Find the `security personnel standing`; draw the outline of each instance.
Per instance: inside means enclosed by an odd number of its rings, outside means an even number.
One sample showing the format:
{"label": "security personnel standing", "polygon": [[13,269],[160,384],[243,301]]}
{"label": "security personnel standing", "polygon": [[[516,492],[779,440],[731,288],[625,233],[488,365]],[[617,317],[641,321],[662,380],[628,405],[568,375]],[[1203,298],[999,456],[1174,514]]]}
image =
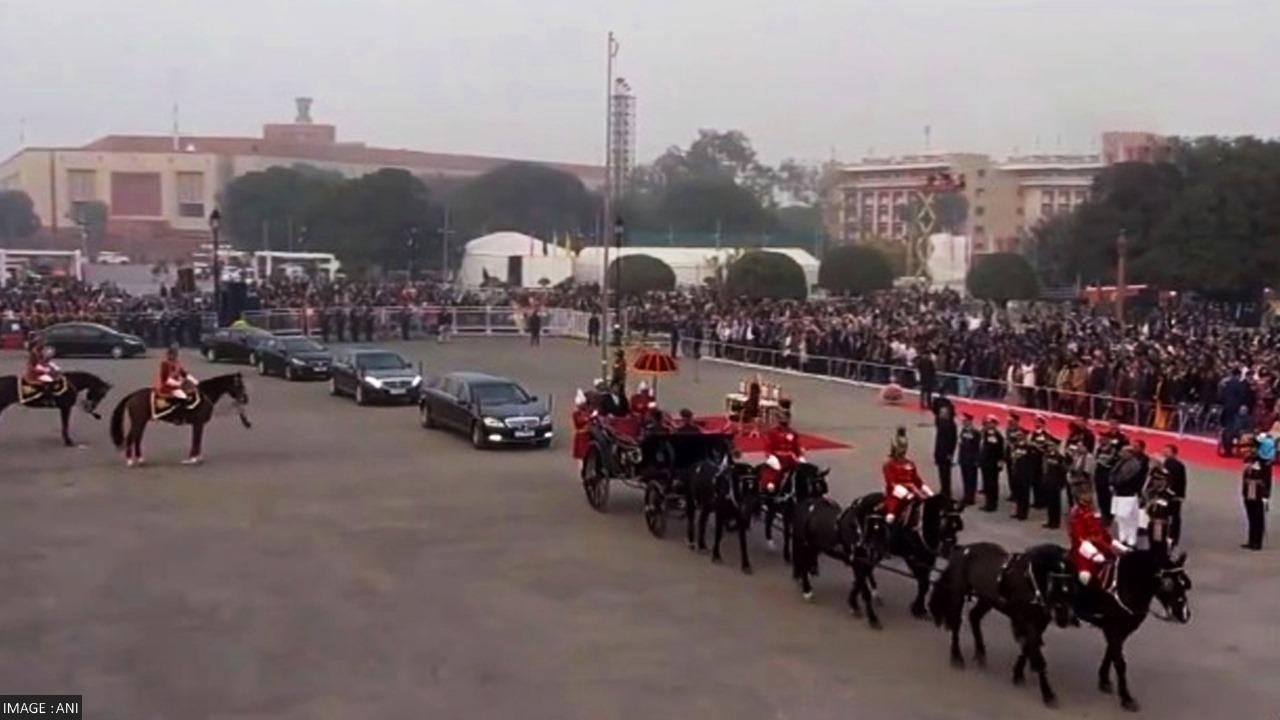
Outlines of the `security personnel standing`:
{"label": "security personnel standing", "polygon": [[1245,463],[1242,482],[1242,495],[1248,527],[1247,542],[1240,547],[1255,551],[1261,550],[1265,529],[1265,513],[1268,508],[1272,482],[1268,464],[1258,456],[1256,444],[1251,444]]}
{"label": "security personnel standing", "polygon": [[1020,430],[1016,430],[1007,437],[1010,459],[1010,466],[1008,478],[1014,510],[1009,517],[1019,520],[1026,520],[1029,512],[1031,483],[1034,477],[1034,467],[1042,461],[1039,453],[1034,452],[1030,436]]}
{"label": "security personnel standing", "polygon": [[1172,513],[1169,530],[1169,539],[1172,545],[1180,545],[1182,525],[1182,508],[1186,498],[1187,486],[1187,472],[1185,464],[1178,457],[1178,447],[1172,443],[1165,446],[1163,453],[1163,466],[1167,474],[1169,488],[1177,498],[1177,502],[1172,505]]}
{"label": "security personnel standing", "polygon": [[995,512],[998,506],[1000,466],[1005,460],[1005,441],[999,430],[995,416],[989,416],[985,419],[981,440],[979,460],[982,477],[984,504],[981,509],[986,512]]}
{"label": "security personnel standing", "polygon": [[1030,452],[1035,458],[1031,469],[1032,473],[1030,481],[1031,505],[1035,508],[1045,508],[1045,501],[1042,491],[1042,485],[1044,478],[1046,460],[1051,445],[1056,447],[1058,443],[1057,439],[1046,430],[1046,418],[1042,415],[1037,415],[1034,421],[1034,429],[1030,436]]}
{"label": "security personnel standing", "polygon": [[934,459],[938,469],[938,476],[942,495],[948,498],[952,497],[952,485],[951,478],[957,443],[957,429],[954,417],[954,405],[946,398],[940,398],[934,402],[935,422]]}
{"label": "security personnel standing", "polygon": [[1128,444],[1128,439],[1120,429],[1118,421],[1113,418],[1109,422],[1107,430],[1100,434],[1097,440],[1096,466],[1093,478],[1097,495],[1097,507],[1102,516],[1104,525],[1110,526],[1112,519],[1111,505],[1112,493],[1110,478],[1112,471],[1120,459],[1120,450]]}
{"label": "security personnel standing", "polygon": [[1020,438],[1026,434],[1020,423],[1020,414],[1010,410],[1005,430],[1005,462],[1008,474],[1007,478],[1010,494],[1006,499],[1011,502],[1017,501],[1013,493],[1013,451],[1014,447],[1021,444]]}
{"label": "security personnel standing", "polygon": [[1065,449],[1054,441],[1045,445],[1043,451],[1044,464],[1041,488],[1041,499],[1047,515],[1043,528],[1054,529],[1060,528],[1062,507],[1062,495],[1067,483],[1067,476],[1070,460]]}
{"label": "security personnel standing", "polygon": [[1167,557],[1171,545],[1170,534],[1170,527],[1175,508],[1180,501],[1169,485],[1167,471],[1163,465],[1157,464],[1152,466],[1149,477],[1141,495],[1141,505],[1146,517],[1146,529],[1149,545],[1152,549],[1161,551]]}
{"label": "security personnel standing", "polygon": [[958,442],[958,459],[962,482],[963,494],[962,501],[964,505],[970,506],[975,504],[982,433],[973,424],[973,416],[969,413],[963,413]]}

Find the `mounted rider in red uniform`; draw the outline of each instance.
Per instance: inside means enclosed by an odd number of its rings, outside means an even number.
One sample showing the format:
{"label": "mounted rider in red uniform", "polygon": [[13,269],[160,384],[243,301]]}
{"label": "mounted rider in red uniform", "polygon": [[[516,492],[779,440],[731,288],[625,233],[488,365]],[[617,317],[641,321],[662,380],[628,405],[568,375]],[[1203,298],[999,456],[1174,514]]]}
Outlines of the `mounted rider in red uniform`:
{"label": "mounted rider in red uniform", "polygon": [[770,494],[776,492],[780,486],[786,474],[798,464],[807,462],[797,433],[791,428],[789,413],[784,411],[778,417],[777,425],[768,432],[765,438],[766,460],[759,473],[759,491]]}
{"label": "mounted rider in red uniform", "polygon": [[38,338],[34,338],[30,341],[25,371],[23,378],[30,385],[43,389],[48,389],[53,384],[60,374],[60,369],[51,359],[51,354]]}
{"label": "mounted rider in red uniform", "polygon": [[882,467],[884,482],[884,499],[885,521],[891,524],[910,515],[912,507],[917,502],[933,495],[933,491],[925,484],[913,462],[907,458],[908,444],[904,429],[900,428],[891,443],[890,455]]}
{"label": "mounted rider in red uniform", "polygon": [[1113,539],[1103,523],[1101,516],[1094,505],[1092,481],[1084,480],[1073,485],[1076,502],[1069,514],[1070,560],[1081,584],[1087,586],[1096,581],[1098,586],[1105,589],[1114,575],[1112,571],[1115,558],[1128,548]]}
{"label": "mounted rider in red uniform", "polygon": [[588,429],[588,423],[594,412],[590,406],[586,395],[580,388],[575,395],[575,405],[572,415],[572,422],[574,430],[572,449],[572,457],[576,460],[581,460],[585,457],[589,444],[590,439]]}
{"label": "mounted rider in red uniform", "polygon": [[179,350],[176,344],[170,346],[160,364],[156,382],[153,389],[157,396],[169,401],[187,402],[196,391],[196,379],[185,370],[179,358]]}

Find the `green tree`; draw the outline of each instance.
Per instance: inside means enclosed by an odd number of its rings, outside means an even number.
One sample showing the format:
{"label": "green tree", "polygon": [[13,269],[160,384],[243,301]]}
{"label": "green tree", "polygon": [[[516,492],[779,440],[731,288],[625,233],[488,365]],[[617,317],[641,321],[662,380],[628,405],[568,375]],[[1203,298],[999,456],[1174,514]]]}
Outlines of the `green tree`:
{"label": "green tree", "polygon": [[989,253],[975,256],[975,261],[966,278],[966,285],[970,293],[976,298],[1004,303],[1010,300],[1034,300],[1039,294],[1039,285],[1034,271],[1031,265],[1022,255],[1015,253]]}
{"label": "green tree", "polygon": [[795,260],[784,254],[770,251],[758,250],[745,253],[729,267],[725,287],[727,294],[731,297],[791,299],[804,299],[807,295],[808,287],[803,269]]}
{"label": "green tree", "polygon": [[41,225],[39,217],[35,213],[33,204],[29,196],[25,192],[17,190],[0,191],[0,239],[11,241],[28,238],[36,233]]}
{"label": "green tree", "polygon": [[455,224],[463,230],[476,234],[505,230],[521,232],[538,237],[547,237],[553,232],[571,231],[585,233],[594,231],[599,202],[576,176],[561,170],[533,163],[511,163],[495,169],[468,182],[451,195],[449,200]]}
{"label": "green tree", "polygon": [[[333,252],[359,267],[405,268],[411,264],[425,267],[438,262],[439,253],[432,250],[431,245],[438,247],[438,237],[432,229],[439,226],[439,212],[432,206],[430,193],[422,181],[405,170],[384,169],[330,188],[324,201],[310,216],[308,227],[308,242],[314,248]],[[419,241],[411,245],[409,240],[416,235]]]}
{"label": "green tree", "polygon": [[844,245],[832,249],[824,256],[819,271],[818,284],[830,292],[844,294],[861,294],[877,290],[891,289],[895,277],[888,258],[878,249],[864,245]]}
{"label": "green tree", "polygon": [[288,246],[290,228],[296,237],[304,226],[315,225],[313,218],[346,181],[339,175],[307,166],[273,167],[263,171],[249,173],[234,180],[227,186],[222,203],[222,210],[226,232],[233,245],[242,250],[285,250]]}
{"label": "green tree", "polygon": [[658,291],[669,291],[675,289],[676,277],[674,272],[668,264],[653,256],[642,254],[627,254],[613,261],[608,269],[607,282],[611,289],[619,282],[623,295],[638,295]]}

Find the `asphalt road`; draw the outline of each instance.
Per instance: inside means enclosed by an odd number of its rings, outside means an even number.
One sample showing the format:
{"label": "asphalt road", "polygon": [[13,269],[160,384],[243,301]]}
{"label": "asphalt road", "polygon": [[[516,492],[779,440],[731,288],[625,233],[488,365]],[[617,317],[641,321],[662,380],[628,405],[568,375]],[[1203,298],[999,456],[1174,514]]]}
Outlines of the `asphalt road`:
{"label": "asphalt road", "polygon": [[[843,608],[849,573],[826,561],[813,605],[802,602],[779,558],[753,537],[755,576],[740,575],[733,543],[722,567],[688,551],[676,532],[658,542],[643,528],[639,493],[616,487],[607,515],[586,506],[562,433],[551,450],[474,451],[464,438],[421,429],[409,408],[363,408],[329,396],[324,384],[250,378],[252,431],[227,415],[206,431],[206,466],[182,467],[189,430],[162,426],[147,432],[147,468],[127,469],[108,441],[106,424],[77,413],[74,429],[87,448],[63,449],[52,412],[9,409],[0,424],[0,692],[84,693],[86,717],[99,718],[748,718],[1105,718],[1122,716],[1116,700],[1094,689],[1104,642],[1094,629],[1051,630],[1046,651],[1061,708],[1043,709],[1033,685],[1016,689],[1008,679],[1015,646],[1001,617],[988,619],[989,668],[950,669],[945,634],[906,611],[912,588],[901,578],[881,576],[886,630],[872,631]],[[1280,659],[1274,614],[1280,576],[1274,549],[1255,555],[1236,549],[1242,534],[1236,478],[1193,468],[1186,530],[1195,616],[1189,627],[1149,620],[1128,645],[1131,687],[1149,717],[1277,717],[1280,693],[1273,676]],[[833,498],[842,501],[874,488],[892,426],[908,423],[915,457],[927,458],[932,435],[923,415],[878,406],[872,391],[789,377],[780,380],[797,405],[798,427],[852,443],[852,449],[811,454],[832,469]],[[540,349],[516,339],[469,339],[446,345],[418,343],[398,347],[431,370],[480,369],[516,376],[536,393],[555,395],[558,419],[566,418],[573,389],[599,373],[599,357],[577,342],[548,340]],[[743,371],[706,362],[660,384],[663,404],[714,412]],[[1014,548],[1065,536],[999,515],[972,513],[963,540],[992,540]],[[64,366],[99,372],[116,384],[107,409],[127,390],[150,383],[156,358],[124,361],[63,361]],[[201,377],[237,370],[192,358],[188,366]],[[0,372],[18,371],[21,357],[5,353]]]}

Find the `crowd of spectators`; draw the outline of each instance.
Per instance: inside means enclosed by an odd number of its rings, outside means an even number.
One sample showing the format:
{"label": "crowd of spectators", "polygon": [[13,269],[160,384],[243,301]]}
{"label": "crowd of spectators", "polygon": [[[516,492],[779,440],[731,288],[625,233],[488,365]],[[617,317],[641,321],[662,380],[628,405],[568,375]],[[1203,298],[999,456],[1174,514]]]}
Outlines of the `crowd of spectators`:
{"label": "crowd of spectators", "polygon": [[[1240,328],[1210,305],[1186,303],[1136,309],[1124,326],[1105,311],[1075,303],[1034,304],[1015,314],[944,291],[898,290],[863,297],[796,301],[726,299],[706,288],[628,298],[624,310],[628,332],[642,338],[660,334],[671,338],[672,345],[756,363],[961,396],[1007,400],[1021,405],[1167,429],[1225,427],[1229,434],[1276,421],[1280,383],[1280,332],[1265,322],[1261,328]],[[197,342],[201,323],[208,324],[213,304],[207,294],[160,293],[136,298],[112,286],[64,282],[26,282],[0,290],[0,317],[17,318],[27,330],[73,320],[99,322],[137,333],[155,344]],[[389,307],[408,308],[432,306],[510,305],[525,310],[534,306],[574,309],[599,316],[599,289],[589,286],[569,286],[538,291],[462,290],[430,282],[316,282],[280,279],[251,287],[251,305],[265,310],[311,308],[322,317],[358,309]]]}

